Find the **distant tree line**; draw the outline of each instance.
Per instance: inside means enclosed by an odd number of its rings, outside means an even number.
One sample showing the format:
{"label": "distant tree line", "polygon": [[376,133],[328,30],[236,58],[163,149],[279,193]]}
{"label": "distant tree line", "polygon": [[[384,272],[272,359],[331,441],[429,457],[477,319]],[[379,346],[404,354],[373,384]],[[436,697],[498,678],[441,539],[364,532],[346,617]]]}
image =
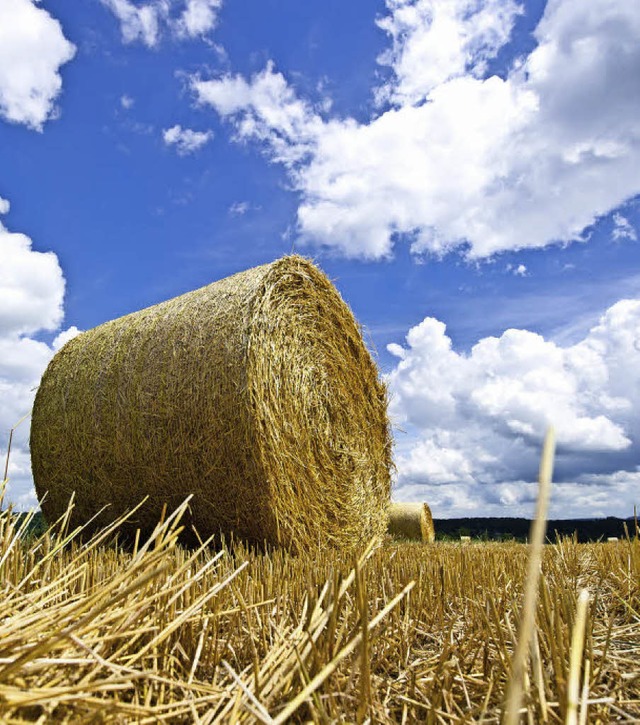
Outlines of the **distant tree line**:
{"label": "distant tree line", "polygon": [[[532,521],[524,518],[510,518],[490,517],[481,518],[434,519],[436,541],[459,540],[461,536],[469,536],[473,539],[489,541],[514,541],[526,542]],[[614,537],[621,539],[626,538],[627,534],[631,537],[636,535],[636,525],[633,517],[625,519],[613,517],[600,519],[553,519],[548,521],[547,530],[547,539],[554,542],[556,537],[575,536],[579,542],[591,542]],[[27,535],[34,537],[41,535],[47,529],[47,524],[41,512],[37,512],[31,521]],[[20,518],[26,514],[17,514]]]}
{"label": "distant tree line", "polygon": [[[505,541],[509,540],[526,541],[532,521],[522,518],[507,518],[474,518],[434,519],[437,540],[445,540],[452,539],[459,540],[460,536],[470,536],[475,539],[497,541]],[[635,536],[635,523],[633,518],[624,519],[613,517],[600,519],[552,519],[547,522],[547,538],[554,542],[556,537],[575,536],[579,542],[597,541],[611,537],[626,538],[625,527],[631,537]]]}

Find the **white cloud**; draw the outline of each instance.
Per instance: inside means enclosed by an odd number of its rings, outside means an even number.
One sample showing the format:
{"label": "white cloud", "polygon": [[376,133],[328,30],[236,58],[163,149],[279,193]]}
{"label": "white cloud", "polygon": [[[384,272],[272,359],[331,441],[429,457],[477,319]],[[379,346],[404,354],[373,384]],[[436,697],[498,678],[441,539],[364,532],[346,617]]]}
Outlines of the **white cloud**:
{"label": "white cloud", "polygon": [[187,0],[186,6],[174,26],[175,31],[182,37],[194,37],[205,34],[214,28],[217,22],[217,14],[222,4],[222,0]]}
{"label": "white cloud", "polygon": [[4,198],[0,197],[0,214],[7,214],[10,210],[10,202]]}
{"label": "white cloud", "polygon": [[[301,199],[297,215],[300,239],[331,248],[347,256],[379,259],[391,256],[397,235],[409,237],[414,254],[440,254],[462,248],[469,258],[486,258],[500,251],[533,248],[581,239],[587,226],[640,192],[640,20],[640,5],[597,0],[586,4],[577,0],[550,0],[534,35],[539,44],[528,57],[516,61],[506,77],[486,76],[486,64],[507,40],[518,8],[512,2],[468,2],[441,0],[410,2],[387,0],[390,15],[380,23],[392,36],[393,46],[383,61],[391,64],[395,76],[382,91],[395,105],[364,124],[349,118],[325,118],[322,111],[299,97],[272,64],[250,80],[231,75],[211,80],[191,79],[199,103],[209,104],[232,123],[237,141],[257,140],[273,162],[284,164]],[[449,27],[447,44],[438,45],[438,26]],[[423,52],[432,59],[426,68],[422,61]]]}
{"label": "white cloud", "polygon": [[132,108],[135,102],[134,98],[126,94],[121,96],[120,101],[121,106],[126,110]]}
{"label": "white cloud", "polygon": [[22,124],[40,131],[44,123],[55,115],[55,101],[62,88],[62,82],[59,71],[61,66],[72,59],[75,53],[75,46],[65,38],[60,23],[45,10],[30,0],[1,0],[0,5],[0,115],[9,121]]}
{"label": "white cloud", "polygon": [[616,240],[628,239],[632,241],[638,241],[637,232],[626,217],[619,213],[615,213],[613,216],[614,227],[613,232],[613,239]]}
{"label": "white cloud", "polygon": [[[28,337],[23,337],[16,335],[1,335],[0,340],[0,389],[2,393],[3,406],[0,412],[0,424],[3,440],[10,430],[25,414],[29,413],[33,400],[35,389],[44,370],[52,355],[52,350],[48,345]],[[28,433],[28,423],[20,427]]]}
{"label": "white cloud", "polygon": [[213,138],[213,134],[211,131],[203,132],[196,131],[189,129],[183,129],[180,125],[176,125],[163,131],[163,139],[166,145],[171,146],[175,146],[178,154],[185,155],[195,152]]}
{"label": "white cloud", "polygon": [[[530,487],[521,482],[534,480],[540,445],[549,424],[555,426],[558,443],[557,471],[562,491],[581,491],[589,498],[580,503],[588,510],[614,479],[629,495],[617,508],[632,505],[632,472],[640,462],[640,420],[636,417],[640,404],[640,299],[622,300],[611,307],[581,341],[565,348],[530,331],[509,329],[500,336],[481,339],[467,355],[454,351],[444,323],[429,317],[408,332],[405,346],[394,344],[387,349],[400,360],[388,378],[391,394],[391,411],[396,422],[410,434],[398,437],[398,484],[401,495],[428,496],[452,507],[454,503],[433,491],[444,484],[461,487],[455,506],[473,499],[476,507],[514,505],[521,513],[533,499]],[[564,512],[566,518],[574,514],[574,509]],[[558,513],[561,495],[554,502]]]}
{"label": "white cloud", "polygon": [[[53,354],[52,349],[44,343],[25,336],[0,333],[0,396],[2,403],[0,410],[0,433],[1,439],[0,450],[5,451],[10,431],[25,415],[29,416],[39,380]],[[30,419],[26,418],[16,429],[13,436],[12,448],[8,473],[9,482],[5,503],[12,502],[17,504],[23,495],[33,493],[28,441]],[[0,479],[4,471],[5,455],[1,458],[3,468]]]}
{"label": "white cloud", "polygon": [[[52,346],[30,337],[34,332],[59,329],[63,316],[64,278],[55,254],[33,251],[30,238],[22,234],[10,232],[0,223],[0,298],[4,302],[0,308],[0,413],[0,437],[6,441],[10,430],[31,408],[36,388],[43,372],[56,349],[78,332],[75,327],[58,334]],[[28,442],[29,422],[25,421],[16,428],[10,461],[7,499],[24,508],[35,503],[35,499],[29,463]]]}
{"label": "white cloud", "polygon": [[[435,517],[442,518],[469,517],[496,517],[515,516],[530,517],[534,515],[537,485],[530,480],[526,481],[520,480],[482,487],[475,484],[452,483],[447,485],[409,484],[395,491],[393,499],[407,501],[427,501]],[[637,491],[640,484],[640,475],[635,471],[618,471],[612,474],[580,477],[580,480],[553,483],[550,516],[557,519],[576,518],[603,518],[607,516],[629,517],[633,512],[633,502],[637,500]]]}
{"label": "white cloud", "polygon": [[518,276],[523,277],[528,276],[528,273],[526,265],[522,264],[515,265],[511,264],[507,264],[507,271],[512,273],[514,276]]}
{"label": "white cloud", "polygon": [[241,216],[245,215],[250,208],[249,202],[245,201],[241,202],[236,202],[232,204],[229,208],[228,213],[232,216]]}
{"label": "white cloud", "polygon": [[235,127],[237,140],[257,139],[268,144],[269,151],[274,161],[282,163],[292,168],[315,151],[318,137],[324,132],[324,124],[307,103],[298,99],[281,74],[275,72],[272,63],[268,63],[264,71],[256,75],[250,84],[240,76],[229,75],[217,80],[204,80],[194,76],[191,81],[192,88],[197,95],[200,103],[212,105],[224,117],[236,118],[237,122]]}
{"label": "white cloud", "polygon": [[217,20],[217,14],[222,4],[222,0],[185,0],[178,15],[174,16],[171,12],[176,3],[169,0],[152,0],[138,5],[130,0],[101,0],[104,5],[119,19],[123,42],[128,43],[140,41],[148,47],[155,47],[165,30],[180,38],[191,38],[204,35],[215,27]]}
{"label": "white cloud", "polygon": [[54,339],[52,345],[53,350],[57,351],[63,347],[67,342],[74,338],[82,332],[75,326],[71,326],[71,327],[67,329],[60,332]]}
{"label": "white cloud", "polygon": [[378,91],[379,99],[387,98],[400,106],[422,102],[436,87],[452,79],[469,73],[475,77],[482,77],[485,73],[487,61],[495,57],[502,46],[508,41],[517,15],[522,12],[520,6],[511,0],[487,0],[483,2],[472,0],[386,0],[390,14],[376,23],[392,38],[393,46],[378,59],[381,64],[391,66],[395,79]]}
{"label": "white cloud", "polygon": [[139,6],[128,0],[102,0],[102,3],[119,19],[123,41],[127,43],[139,40],[149,47],[155,46],[159,38],[161,21],[168,16],[169,8],[169,0],[156,0]]}
{"label": "white cloud", "polygon": [[40,329],[54,330],[60,326],[63,314],[64,279],[56,255],[51,252],[42,253],[32,250],[31,241],[26,235],[10,232],[0,224],[0,297],[3,301],[0,307],[0,335],[15,334],[28,334]]}

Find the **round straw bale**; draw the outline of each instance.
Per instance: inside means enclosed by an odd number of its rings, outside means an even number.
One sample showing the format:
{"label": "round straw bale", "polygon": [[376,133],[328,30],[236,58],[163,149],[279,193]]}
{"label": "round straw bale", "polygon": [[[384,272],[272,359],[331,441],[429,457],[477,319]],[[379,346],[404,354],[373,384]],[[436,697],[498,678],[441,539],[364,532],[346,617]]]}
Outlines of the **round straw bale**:
{"label": "round straw bale", "polygon": [[46,518],[51,521],[63,514],[74,492],[73,524],[84,524],[106,505],[110,507],[91,524],[93,530],[150,496],[123,533],[150,532],[160,517],[164,503],[171,510],[193,493],[190,522],[202,538],[221,533],[252,542],[280,545],[296,550],[328,545],[352,548],[385,531],[390,488],[391,448],[386,391],[351,312],[327,277],[307,259],[290,255],[270,264],[250,269],[176,298],[104,324],[72,339],[55,355],[43,377],[34,404],[30,442],[35,485]]}
{"label": "round straw bale", "polygon": [[427,503],[391,503],[388,512],[388,533],[395,538],[414,540],[432,544],[435,540],[435,530],[431,510]]}

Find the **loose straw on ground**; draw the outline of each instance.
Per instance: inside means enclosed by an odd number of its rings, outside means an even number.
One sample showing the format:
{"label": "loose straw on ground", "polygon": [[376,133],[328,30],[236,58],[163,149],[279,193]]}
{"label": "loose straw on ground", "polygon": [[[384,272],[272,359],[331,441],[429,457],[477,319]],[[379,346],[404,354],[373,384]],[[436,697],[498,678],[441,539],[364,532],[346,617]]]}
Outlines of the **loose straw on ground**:
{"label": "loose straw on ground", "polygon": [[535,520],[532,523],[530,535],[530,547],[522,615],[518,635],[518,640],[512,662],[511,674],[508,685],[506,700],[506,708],[504,720],[505,725],[518,725],[527,655],[530,641],[535,624],[535,610],[538,591],[542,554],[546,531],[548,504],[552,479],[555,447],[555,437],[553,428],[549,428],[545,438],[539,472],[539,486]]}
{"label": "loose straw on ground", "polygon": [[[566,725],[578,725],[578,703],[580,695],[580,676],[584,646],[585,632],[589,599],[589,591],[583,588],[579,595],[575,620],[572,635],[570,655],[570,666],[567,690],[567,706]],[[586,697],[583,697],[583,717],[586,717]],[[589,683],[585,682],[585,688]]]}

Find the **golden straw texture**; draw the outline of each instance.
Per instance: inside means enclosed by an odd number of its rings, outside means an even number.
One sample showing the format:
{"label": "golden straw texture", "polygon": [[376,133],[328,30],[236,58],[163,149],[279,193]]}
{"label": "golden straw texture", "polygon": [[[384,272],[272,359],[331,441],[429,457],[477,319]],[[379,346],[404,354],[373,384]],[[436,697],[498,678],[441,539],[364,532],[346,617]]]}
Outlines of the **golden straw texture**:
{"label": "golden straw texture", "polygon": [[173,509],[192,493],[191,522],[202,538],[221,533],[254,542],[281,545],[295,550],[313,545],[335,545],[350,549],[385,531],[390,488],[391,446],[385,389],[352,314],[331,282],[309,260],[291,255],[269,264],[242,272],[176,298],[107,323],[75,337],[57,353],[44,375],[34,403],[31,436],[32,464],[36,488],[46,518],[54,521],[64,510],[75,491],[74,524],[83,524],[108,504],[108,510],[96,519],[95,526],[110,521],[148,495],[149,499],[129,524],[128,532],[153,530],[165,505]]}
{"label": "golden straw texture", "polygon": [[432,544],[435,540],[435,530],[431,510],[427,503],[390,503],[388,518],[388,533],[396,538],[416,540]]}

